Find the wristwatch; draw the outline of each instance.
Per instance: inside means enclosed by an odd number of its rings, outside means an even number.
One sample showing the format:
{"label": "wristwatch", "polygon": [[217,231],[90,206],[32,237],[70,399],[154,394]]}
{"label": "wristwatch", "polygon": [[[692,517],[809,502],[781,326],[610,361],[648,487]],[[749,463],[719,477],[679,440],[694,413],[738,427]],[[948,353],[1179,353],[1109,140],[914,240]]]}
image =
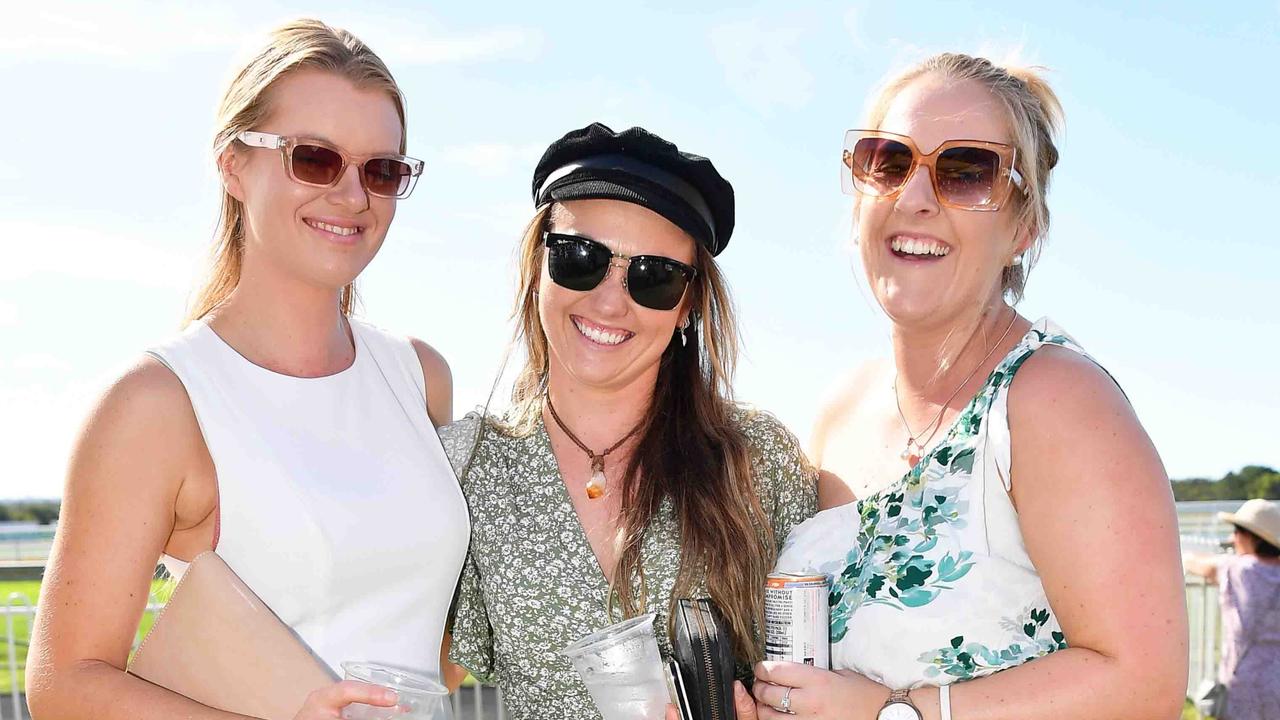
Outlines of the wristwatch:
{"label": "wristwatch", "polygon": [[893,690],[877,715],[877,720],[923,720],[923,716],[911,700],[906,689]]}

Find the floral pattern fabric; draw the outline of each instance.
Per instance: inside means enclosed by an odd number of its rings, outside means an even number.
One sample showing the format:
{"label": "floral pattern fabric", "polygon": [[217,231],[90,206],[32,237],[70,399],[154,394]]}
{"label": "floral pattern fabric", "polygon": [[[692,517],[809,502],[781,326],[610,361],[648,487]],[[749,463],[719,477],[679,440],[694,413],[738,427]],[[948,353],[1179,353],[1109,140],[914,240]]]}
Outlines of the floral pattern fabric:
{"label": "floral pattern fabric", "polygon": [[[482,434],[480,415],[473,413],[439,432],[467,497],[472,524],[471,543],[455,603],[450,659],[486,682],[496,681],[502,689],[507,715],[514,720],[600,719],[582,681],[560,651],[578,639],[621,619],[608,615],[608,585],[574,510],[542,423],[526,436],[510,435],[496,419],[487,419]],[[794,436],[770,414],[742,409],[735,418],[752,448],[754,481],[762,506],[780,544],[792,527],[815,513],[817,472],[805,459]],[[664,504],[645,536],[642,551],[645,585],[635,587],[647,610],[657,615],[655,626],[662,655],[669,657],[668,608],[677,575],[680,551],[678,527],[669,502]],[[705,595],[705,578],[694,594]]]}
{"label": "floral pattern fabric", "polygon": [[1019,367],[1039,348],[1048,345],[1084,352],[1073,340],[1047,319],[1040,319],[998,364],[979,391],[953,422],[944,438],[896,483],[870,497],[823,511],[795,529],[781,552],[777,570],[788,572],[822,572],[831,576],[830,607],[833,669],[852,669],[894,688],[944,684],[979,677],[1064,649],[1068,643],[1050,607],[1038,574],[1028,558],[1010,497],[1010,451],[1007,412],[1008,390]]}

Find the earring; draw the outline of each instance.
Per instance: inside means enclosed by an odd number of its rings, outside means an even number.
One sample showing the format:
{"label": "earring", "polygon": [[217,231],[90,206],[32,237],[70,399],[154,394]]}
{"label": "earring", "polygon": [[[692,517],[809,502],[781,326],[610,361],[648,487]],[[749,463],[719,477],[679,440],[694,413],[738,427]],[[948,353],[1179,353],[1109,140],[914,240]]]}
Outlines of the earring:
{"label": "earring", "polygon": [[1017,267],[1023,265],[1023,259],[1022,255],[1015,255],[1011,260],[1008,267]]}
{"label": "earring", "polygon": [[684,321],[677,327],[677,333],[680,338],[682,348],[687,346],[687,337],[686,333],[690,324],[688,317],[686,317]]}

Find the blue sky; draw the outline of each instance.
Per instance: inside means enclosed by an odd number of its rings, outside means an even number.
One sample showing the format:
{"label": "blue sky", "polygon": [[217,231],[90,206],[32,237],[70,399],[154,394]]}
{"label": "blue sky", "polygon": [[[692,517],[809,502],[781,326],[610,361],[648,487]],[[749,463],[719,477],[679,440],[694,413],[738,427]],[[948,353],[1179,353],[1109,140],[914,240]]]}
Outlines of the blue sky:
{"label": "blue sky", "polygon": [[363,277],[364,315],[375,323],[424,338],[443,352],[453,367],[458,411],[485,401],[509,336],[514,244],[530,213],[529,176],[544,146],[567,130],[598,119],[619,128],[639,123],[713,160],[738,189],[738,230],[722,261],[738,299],[747,352],[737,382],[739,398],[773,411],[805,439],[824,391],[844,370],[886,349],[887,327],[867,293],[848,244],[850,200],[839,192],[838,163],[843,130],[858,125],[867,94],[886,74],[936,51],[960,50],[1044,65],[1066,108],[1067,125],[1050,199],[1054,227],[1021,309],[1029,317],[1049,315],[1070,331],[1122,382],[1174,477],[1213,476],[1252,463],[1280,466],[1273,426],[1280,400],[1274,369],[1280,350],[1274,275],[1280,259],[1275,210],[1280,192],[1280,127],[1273,69],[1280,66],[1280,3],[976,3],[761,3],[757,5],[549,3],[293,3],[287,2],[153,3],[126,1],[108,4],[48,2],[6,9],[7,29],[0,41],[0,82],[9,98],[0,117],[0,239],[0,497],[57,496],[71,438],[95,394],[144,348],[177,329],[211,239],[218,195],[208,148],[215,102],[233,63],[275,22],[306,14],[349,28],[383,55],[409,96],[410,152],[428,162],[415,196],[402,204],[383,251]]}

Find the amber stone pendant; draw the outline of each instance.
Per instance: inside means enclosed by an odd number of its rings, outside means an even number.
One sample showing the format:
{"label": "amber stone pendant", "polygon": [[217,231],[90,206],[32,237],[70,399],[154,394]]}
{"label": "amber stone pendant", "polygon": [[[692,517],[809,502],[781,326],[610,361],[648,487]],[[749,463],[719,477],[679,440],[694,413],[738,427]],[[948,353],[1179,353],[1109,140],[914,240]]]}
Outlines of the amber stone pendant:
{"label": "amber stone pendant", "polygon": [[602,497],[605,493],[606,478],[604,472],[602,458],[596,458],[592,464],[592,475],[586,486],[586,493],[588,498],[593,500]]}

